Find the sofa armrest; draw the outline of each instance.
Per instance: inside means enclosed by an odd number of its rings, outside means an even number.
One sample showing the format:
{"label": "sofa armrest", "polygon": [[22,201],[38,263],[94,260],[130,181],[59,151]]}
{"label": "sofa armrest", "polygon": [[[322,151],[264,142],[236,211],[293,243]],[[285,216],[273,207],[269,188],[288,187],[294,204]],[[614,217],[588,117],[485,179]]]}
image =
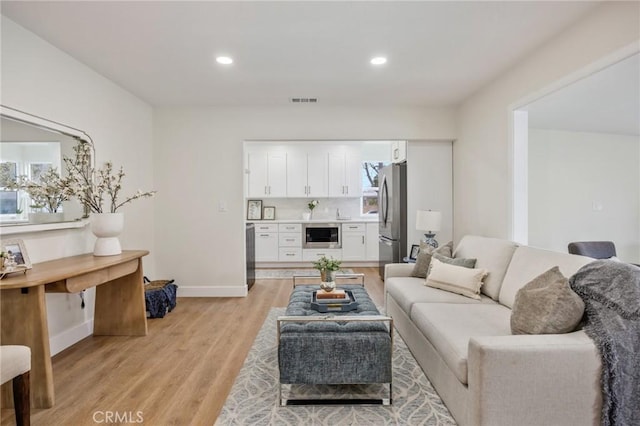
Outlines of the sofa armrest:
{"label": "sofa armrest", "polygon": [[601,363],[599,353],[592,340],[582,331],[560,335],[521,335],[472,338],[469,343],[468,357],[469,415],[471,423],[479,425],[581,425],[600,424],[601,401]]}
{"label": "sofa armrest", "polygon": [[395,277],[410,277],[414,267],[414,264],[400,263],[385,264],[385,273],[384,279]]}

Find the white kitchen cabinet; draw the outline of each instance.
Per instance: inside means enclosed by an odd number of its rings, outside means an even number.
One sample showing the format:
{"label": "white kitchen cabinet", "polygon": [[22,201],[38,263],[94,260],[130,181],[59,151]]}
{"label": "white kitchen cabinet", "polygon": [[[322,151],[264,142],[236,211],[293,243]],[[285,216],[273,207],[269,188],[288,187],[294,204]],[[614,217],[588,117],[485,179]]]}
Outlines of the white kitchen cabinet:
{"label": "white kitchen cabinet", "polygon": [[302,261],[302,246],[301,223],[282,223],[278,225],[278,260],[281,262],[297,262]]}
{"label": "white kitchen cabinet", "polygon": [[301,145],[291,145],[287,151],[287,197],[327,197],[328,193],[328,151],[325,149],[315,148],[311,148]]}
{"label": "white kitchen cabinet", "polygon": [[259,262],[279,261],[279,239],[278,228],[276,224],[256,224],[255,235],[255,260]]}
{"label": "white kitchen cabinet", "polygon": [[274,197],[286,197],[287,193],[287,153],[283,150],[274,150],[259,149],[248,151],[247,156],[248,184],[247,193],[249,197],[263,198]]}
{"label": "white kitchen cabinet", "polygon": [[379,226],[378,222],[366,223],[366,261],[379,261],[379,244],[378,240],[379,234]]}
{"label": "white kitchen cabinet", "polygon": [[407,160],[407,141],[393,141],[391,145],[391,157],[393,163],[401,163]]}
{"label": "white kitchen cabinet", "polygon": [[342,249],[303,249],[302,252],[303,261],[308,262],[313,262],[324,256],[335,259],[340,260],[342,256]]}
{"label": "white kitchen cabinet", "polygon": [[361,145],[343,145],[332,147],[329,152],[328,163],[329,177],[328,175],[329,186],[328,193],[329,197],[360,197],[362,193],[362,158]]}
{"label": "white kitchen cabinet", "polygon": [[366,227],[364,223],[342,223],[342,261],[360,261],[365,260],[366,254]]}

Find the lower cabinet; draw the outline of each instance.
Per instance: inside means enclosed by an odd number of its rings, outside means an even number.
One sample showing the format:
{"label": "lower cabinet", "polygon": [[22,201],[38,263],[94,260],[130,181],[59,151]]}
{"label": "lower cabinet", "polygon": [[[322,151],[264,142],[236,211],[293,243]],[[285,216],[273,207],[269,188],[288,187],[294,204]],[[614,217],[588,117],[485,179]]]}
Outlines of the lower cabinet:
{"label": "lower cabinet", "polygon": [[366,261],[379,261],[379,226],[378,222],[366,223]]}
{"label": "lower cabinet", "polygon": [[341,259],[342,255],[342,249],[304,249],[302,255],[302,260],[304,261],[311,262],[316,261],[320,258],[324,256],[329,257],[327,258]]}
{"label": "lower cabinet", "polygon": [[297,262],[302,261],[301,224],[279,224],[278,230],[279,232],[279,241],[278,260],[282,262]]}
{"label": "lower cabinet", "polygon": [[297,223],[291,224],[284,224],[255,222],[255,261],[260,262],[313,262],[324,256],[344,261],[378,261],[378,223],[342,223],[342,249],[303,249],[301,224]]}
{"label": "lower cabinet", "polygon": [[366,227],[364,223],[351,223],[342,225],[342,261],[361,261],[365,259],[366,253]]}
{"label": "lower cabinet", "polygon": [[278,244],[278,232],[272,232],[258,231],[255,235],[255,257],[257,262],[279,261]]}

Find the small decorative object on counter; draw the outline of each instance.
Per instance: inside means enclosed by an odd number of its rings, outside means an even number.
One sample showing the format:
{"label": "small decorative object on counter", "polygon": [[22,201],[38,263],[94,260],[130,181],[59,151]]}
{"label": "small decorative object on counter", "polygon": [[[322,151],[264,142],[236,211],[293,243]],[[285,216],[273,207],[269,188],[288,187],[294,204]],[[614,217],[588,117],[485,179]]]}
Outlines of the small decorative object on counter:
{"label": "small decorative object on counter", "polygon": [[310,201],[307,206],[308,206],[310,212],[309,213],[309,219],[311,219],[313,215],[313,211],[318,204],[319,204],[319,201],[316,199]]}

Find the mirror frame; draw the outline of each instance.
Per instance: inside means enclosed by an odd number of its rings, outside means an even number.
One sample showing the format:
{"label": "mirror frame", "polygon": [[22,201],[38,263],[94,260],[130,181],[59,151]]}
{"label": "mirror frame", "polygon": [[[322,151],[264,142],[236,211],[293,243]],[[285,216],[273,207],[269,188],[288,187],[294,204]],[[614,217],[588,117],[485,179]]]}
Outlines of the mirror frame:
{"label": "mirror frame", "polygon": [[[89,135],[82,130],[38,116],[4,105],[0,105],[0,117],[30,126],[71,137],[79,143],[86,143],[90,145],[91,149],[91,166],[93,169],[95,162],[95,147],[93,141]],[[3,230],[14,227],[18,228],[25,225],[18,225],[7,224],[0,226]],[[83,218],[87,218],[90,212],[85,204]]]}

